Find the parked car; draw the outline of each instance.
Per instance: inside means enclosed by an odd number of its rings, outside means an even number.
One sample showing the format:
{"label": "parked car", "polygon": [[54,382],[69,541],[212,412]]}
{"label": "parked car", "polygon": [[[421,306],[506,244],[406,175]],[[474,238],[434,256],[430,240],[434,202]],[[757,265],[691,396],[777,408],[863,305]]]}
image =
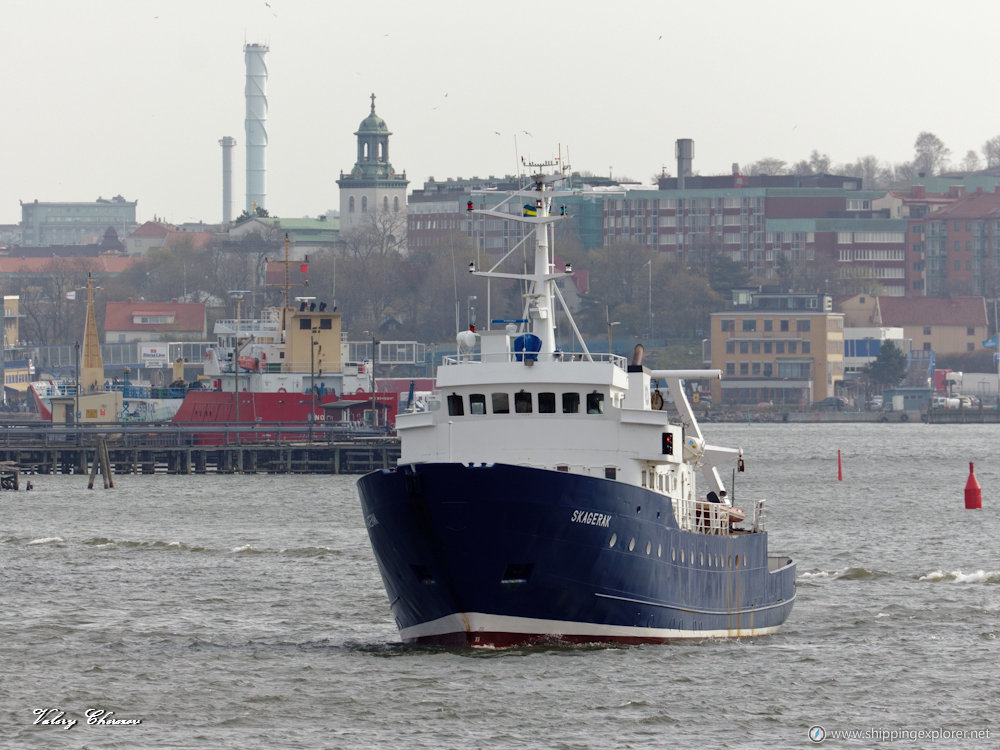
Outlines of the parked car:
{"label": "parked car", "polygon": [[874,411],[879,411],[883,409],[883,397],[880,395],[876,395],[871,398],[867,405],[869,410]]}
{"label": "parked car", "polygon": [[813,403],[811,408],[819,410],[842,410],[847,407],[848,403],[846,398],[836,396],[832,396]]}

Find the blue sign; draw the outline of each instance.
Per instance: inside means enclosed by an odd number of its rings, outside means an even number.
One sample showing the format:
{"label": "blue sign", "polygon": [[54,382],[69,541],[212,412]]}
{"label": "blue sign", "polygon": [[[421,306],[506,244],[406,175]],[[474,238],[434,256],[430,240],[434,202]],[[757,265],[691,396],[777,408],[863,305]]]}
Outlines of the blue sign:
{"label": "blue sign", "polygon": [[985,348],[998,348],[998,337],[1000,337],[1000,334],[996,334],[992,337],[982,341],[982,346]]}

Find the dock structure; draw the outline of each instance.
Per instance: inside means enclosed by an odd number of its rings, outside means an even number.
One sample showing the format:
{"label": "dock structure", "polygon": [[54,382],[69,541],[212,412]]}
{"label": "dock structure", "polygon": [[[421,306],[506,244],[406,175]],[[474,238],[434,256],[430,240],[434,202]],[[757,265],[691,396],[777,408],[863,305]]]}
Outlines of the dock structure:
{"label": "dock structure", "polygon": [[84,425],[77,428],[35,426],[30,431],[3,425],[0,429],[0,467],[13,474],[80,474],[97,473],[96,466],[108,467],[108,474],[232,474],[360,474],[395,466],[400,454],[398,438],[389,434],[335,435],[333,431],[316,429],[311,442],[284,428],[270,430],[264,437],[258,432],[233,428],[219,428],[208,435],[204,427],[148,426],[117,427],[115,433]]}
{"label": "dock structure", "polygon": [[19,468],[14,462],[2,461],[0,464],[0,490],[16,490],[20,489]]}

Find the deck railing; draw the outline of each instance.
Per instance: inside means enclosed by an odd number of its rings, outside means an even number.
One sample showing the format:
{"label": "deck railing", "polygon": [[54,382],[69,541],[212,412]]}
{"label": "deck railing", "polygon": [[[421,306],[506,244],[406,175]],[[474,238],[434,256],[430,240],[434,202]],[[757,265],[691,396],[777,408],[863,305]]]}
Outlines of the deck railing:
{"label": "deck railing", "polygon": [[735,525],[749,522],[751,529],[756,532],[765,530],[764,509],[764,499],[754,500],[752,517],[741,520],[733,519],[730,514],[731,505],[698,500],[674,499],[675,517],[680,528],[685,531],[726,536],[734,532]]}
{"label": "deck railing", "polygon": [[442,366],[472,363],[499,363],[518,362],[525,365],[525,360],[542,362],[573,363],[589,361],[598,362],[610,362],[625,370],[628,361],[626,357],[620,355],[607,353],[590,353],[589,358],[584,352],[558,352],[553,354],[514,352],[502,352],[488,355],[484,357],[480,352],[470,352],[466,354],[442,356]]}

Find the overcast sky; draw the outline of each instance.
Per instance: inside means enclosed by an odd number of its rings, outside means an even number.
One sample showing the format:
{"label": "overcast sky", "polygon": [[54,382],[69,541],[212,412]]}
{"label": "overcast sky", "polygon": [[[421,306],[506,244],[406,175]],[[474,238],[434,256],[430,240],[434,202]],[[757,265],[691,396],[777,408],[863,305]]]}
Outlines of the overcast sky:
{"label": "overcast sky", "polygon": [[598,0],[498,3],[421,0],[170,0],[2,0],[0,224],[20,222],[20,201],[89,201],[118,194],[138,202],[138,220],[221,221],[221,136],[234,136],[233,215],[245,206],[244,42],[268,44],[267,205],[273,216],[314,216],[339,206],[335,181],[356,159],[355,129],[368,113],[371,92],[392,133],[389,158],[398,173],[405,170],[412,190],[429,178],[514,174],[519,156],[538,162],[564,152],[575,169],[648,181],[665,165],[673,174],[675,139],[694,138],[696,173],[726,174],[732,165],[774,156],[793,164],[817,148],[839,164],[870,154],[891,163],[911,160],[917,133],[931,130],[950,148],[953,163],[999,133],[995,35],[1000,21],[1000,2],[988,0],[948,4],[928,0],[736,1]]}

